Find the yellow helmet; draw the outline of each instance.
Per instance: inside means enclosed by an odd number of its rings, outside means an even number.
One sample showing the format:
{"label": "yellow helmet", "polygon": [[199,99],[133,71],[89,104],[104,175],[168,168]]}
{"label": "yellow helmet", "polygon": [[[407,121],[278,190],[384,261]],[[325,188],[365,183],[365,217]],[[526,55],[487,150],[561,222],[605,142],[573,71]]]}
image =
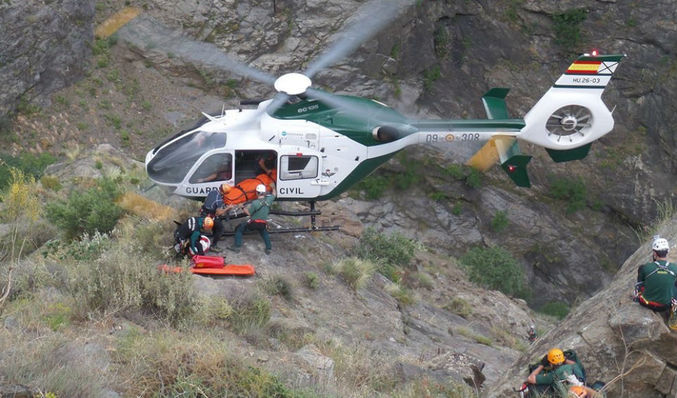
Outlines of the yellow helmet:
{"label": "yellow helmet", "polygon": [[547,358],[549,363],[553,365],[561,365],[565,360],[564,354],[562,350],[558,348],[554,348],[550,350],[549,350],[547,354]]}
{"label": "yellow helmet", "polygon": [[210,229],[214,226],[214,222],[213,218],[209,217],[205,217],[203,223],[203,227],[206,229]]}
{"label": "yellow helmet", "polygon": [[220,189],[219,187],[221,195],[226,195],[230,192],[233,187],[231,185],[227,184],[223,183],[225,184],[221,184]]}

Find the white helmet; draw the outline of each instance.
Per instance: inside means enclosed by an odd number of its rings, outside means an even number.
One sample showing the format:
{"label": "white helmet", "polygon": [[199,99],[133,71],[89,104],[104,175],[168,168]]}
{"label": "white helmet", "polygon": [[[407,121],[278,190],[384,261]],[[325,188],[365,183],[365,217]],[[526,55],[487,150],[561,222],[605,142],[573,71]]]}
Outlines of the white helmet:
{"label": "white helmet", "polygon": [[[199,241],[197,244],[201,245],[204,253],[206,253],[209,249],[211,245],[211,241],[210,240],[207,236],[203,235],[202,234]],[[192,247],[189,247],[189,251],[191,255],[195,255],[198,254],[193,251]]]}
{"label": "white helmet", "polygon": [[659,238],[654,240],[652,246],[652,250],[657,251],[669,251],[669,242],[664,238]]}
{"label": "white helmet", "polygon": [[266,192],[266,186],[263,184],[258,184],[256,187],[256,191],[258,194],[262,194]]}

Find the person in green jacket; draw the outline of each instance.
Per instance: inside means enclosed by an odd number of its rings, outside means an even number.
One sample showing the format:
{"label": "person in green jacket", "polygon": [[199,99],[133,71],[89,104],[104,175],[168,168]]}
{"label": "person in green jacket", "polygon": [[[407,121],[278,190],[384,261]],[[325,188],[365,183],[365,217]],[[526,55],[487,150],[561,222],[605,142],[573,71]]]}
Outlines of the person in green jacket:
{"label": "person in green jacket", "polygon": [[652,262],[646,263],[639,267],[638,271],[637,282],[635,286],[636,298],[640,304],[657,312],[665,311],[670,309],[672,303],[677,299],[677,288],[675,285],[677,278],[677,265],[668,262],[667,257],[669,250],[669,243],[666,239],[658,237],[654,241],[652,245]]}
{"label": "person in green jacket", "polygon": [[527,383],[543,387],[552,387],[553,390],[566,392],[570,384],[582,385],[585,380],[585,373],[581,364],[574,360],[566,358],[564,352],[558,348],[552,348],[543,358],[540,363],[529,375],[527,379]]}
{"label": "person in green jacket", "polygon": [[239,224],[235,231],[235,240],[234,245],[228,249],[239,253],[242,242],[244,232],[251,230],[258,231],[262,238],[265,244],[265,253],[270,254],[272,248],[269,234],[267,230],[267,220],[271,206],[276,197],[275,194],[275,183],[271,184],[272,193],[267,194],[265,185],[260,184],[256,187],[257,199],[253,200],[251,203],[244,211],[249,217],[248,221]]}

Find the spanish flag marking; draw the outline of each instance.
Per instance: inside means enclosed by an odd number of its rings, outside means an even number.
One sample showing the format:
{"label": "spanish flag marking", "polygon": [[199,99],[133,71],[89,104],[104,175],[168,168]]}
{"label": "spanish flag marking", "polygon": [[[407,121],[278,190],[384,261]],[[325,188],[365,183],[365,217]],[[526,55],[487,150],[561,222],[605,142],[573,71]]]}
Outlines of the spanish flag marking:
{"label": "spanish flag marking", "polygon": [[569,74],[597,74],[601,63],[601,61],[578,61],[578,60],[572,63],[565,73]]}

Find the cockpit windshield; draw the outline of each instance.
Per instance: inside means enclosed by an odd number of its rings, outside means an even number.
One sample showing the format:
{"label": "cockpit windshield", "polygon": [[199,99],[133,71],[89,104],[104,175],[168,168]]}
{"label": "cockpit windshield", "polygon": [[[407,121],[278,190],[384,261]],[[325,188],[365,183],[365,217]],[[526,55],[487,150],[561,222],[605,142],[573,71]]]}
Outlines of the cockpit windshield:
{"label": "cockpit windshield", "polygon": [[182,182],[184,178],[198,159],[205,153],[210,150],[224,147],[226,143],[226,133],[213,133],[202,131],[196,131],[177,140],[167,145],[159,150],[151,161],[147,164],[147,171],[150,178],[160,183],[175,184]]}

